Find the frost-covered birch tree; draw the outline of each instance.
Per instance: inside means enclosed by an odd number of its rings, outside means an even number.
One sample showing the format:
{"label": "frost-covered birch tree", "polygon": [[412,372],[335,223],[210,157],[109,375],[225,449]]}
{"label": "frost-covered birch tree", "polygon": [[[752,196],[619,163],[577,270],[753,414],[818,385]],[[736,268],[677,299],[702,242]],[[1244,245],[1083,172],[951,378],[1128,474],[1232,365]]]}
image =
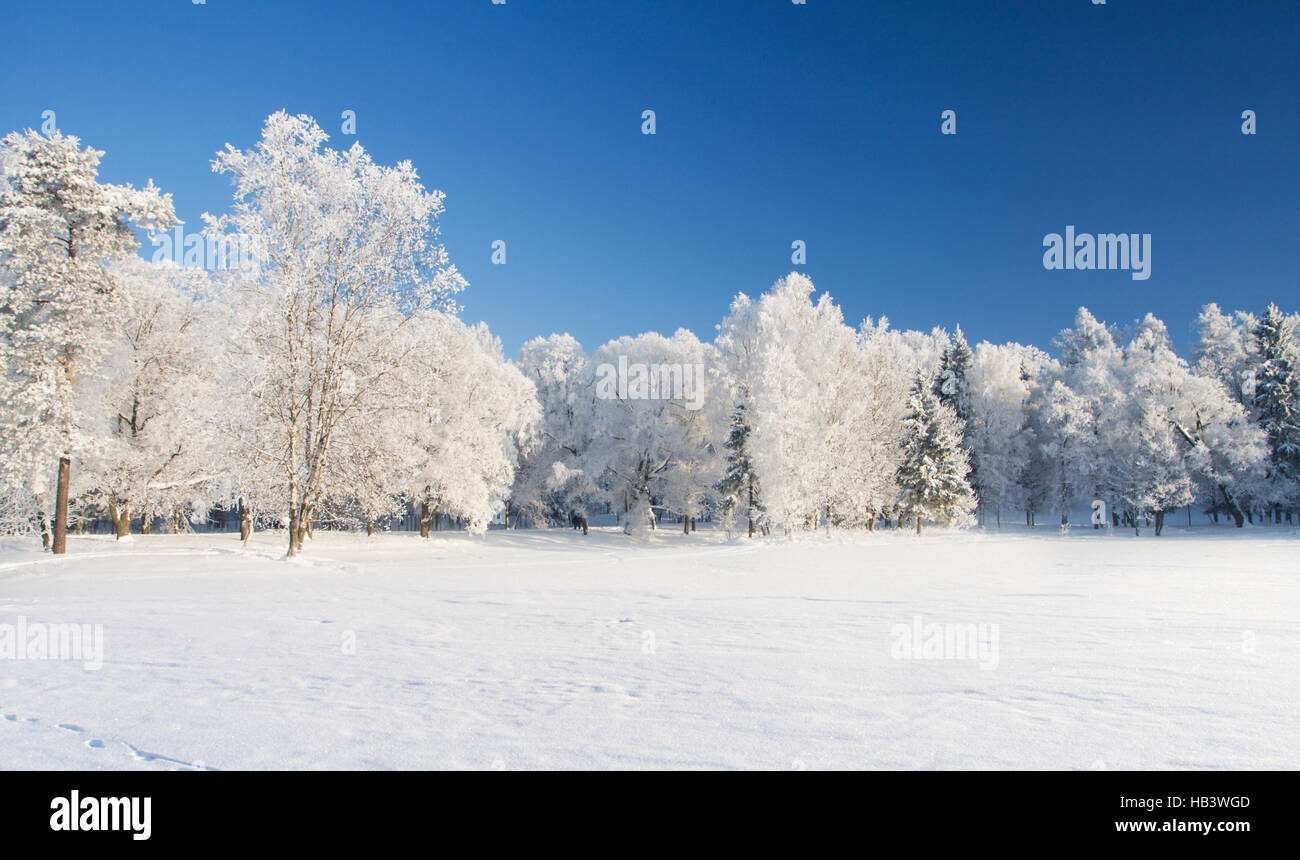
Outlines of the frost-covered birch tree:
{"label": "frost-covered birch tree", "polygon": [[1032,384],[1033,373],[1046,362],[1046,357],[1041,351],[1018,344],[997,345],[983,342],[976,347],[967,375],[968,416],[964,435],[972,454],[971,483],[979,501],[979,511],[983,520],[991,510],[999,527],[1003,510],[1024,510],[1029,504],[1021,477],[1030,456],[1035,437],[1028,423],[1028,405],[1034,390]]}
{"label": "frost-covered birch tree", "polygon": [[683,328],[670,338],[653,333],[611,341],[597,350],[591,361],[595,368],[592,440],[582,466],[604,490],[610,504],[624,513],[624,527],[628,534],[655,527],[661,513],[684,517],[684,530],[712,501],[713,488],[721,471],[721,442],[725,432],[726,400],[715,381],[720,360],[713,345],[704,343]]}
{"label": "frost-covered birch tree", "polygon": [[[245,438],[248,456],[270,459],[278,470],[287,508],[288,554],[295,556],[336,473],[332,447],[343,425],[364,419],[389,378],[408,359],[399,346],[408,340],[374,336],[374,326],[400,326],[426,308],[451,308],[455,294],[466,285],[440,245],[435,221],[443,208],[443,193],[426,191],[410,161],[389,167],[376,164],[358,143],[343,152],[324,147],[327,136],[312,119],[280,112],[268,117],[259,144],[244,152],[229,145],[213,162],[214,171],[231,175],[235,187],[233,212],[209,221],[210,232],[236,231],[249,239],[260,255],[257,277],[236,280],[236,299],[250,309],[232,345],[252,409]],[[274,438],[265,438],[264,426],[275,428]]]}
{"label": "frost-covered birch tree", "polygon": [[468,326],[450,315],[425,315],[420,331],[430,332],[423,340],[424,351],[415,353],[406,372],[419,374],[412,384],[420,394],[412,403],[411,446],[419,455],[407,477],[407,496],[420,506],[421,533],[427,536],[434,517],[444,515],[462,518],[471,532],[484,533],[491,518],[503,509],[515,479],[520,448],[535,430],[540,413],[534,384],[513,364],[504,359],[500,342],[482,325]]}
{"label": "frost-covered birch tree", "polygon": [[601,494],[594,478],[584,467],[583,459],[590,445],[595,393],[593,373],[590,360],[576,339],[564,333],[529,340],[520,350],[518,368],[535,385],[541,413],[537,434],[521,452],[521,459],[510,501],[516,515],[532,523],[585,525],[590,505]]}
{"label": "frost-covered birch tree", "polygon": [[112,337],[101,370],[87,386],[87,412],[96,418],[91,427],[99,443],[86,461],[83,480],[91,497],[98,497],[121,537],[128,536],[132,517],[139,515],[142,533],[148,533],[154,516],[169,516],[175,529],[213,498],[206,488],[221,468],[213,455],[216,431],[215,412],[223,407],[218,378],[224,359],[221,347],[229,317],[213,297],[206,271],[180,268],[169,262],[152,264],[133,256],[112,266],[121,289],[123,309],[114,322]]}

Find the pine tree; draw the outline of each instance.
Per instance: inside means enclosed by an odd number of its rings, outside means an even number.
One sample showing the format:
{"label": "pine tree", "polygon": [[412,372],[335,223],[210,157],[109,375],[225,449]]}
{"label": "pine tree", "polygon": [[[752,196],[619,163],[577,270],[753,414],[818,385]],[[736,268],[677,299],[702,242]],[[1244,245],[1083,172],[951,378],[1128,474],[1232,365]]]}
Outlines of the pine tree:
{"label": "pine tree", "polygon": [[722,495],[722,512],[729,516],[744,516],[748,523],[748,537],[754,537],[757,521],[764,511],[759,482],[755,474],[748,445],[749,437],[752,431],[747,417],[748,390],[742,386],[742,396],[731,416],[729,436],[722,445],[728,452],[726,459],[727,467],[723,478],[716,487]]}
{"label": "pine tree", "polygon": [[48,464],[57,464],[55,519],[48,546],[56,555],[66,552],[71,461],[88,447],[74,390],[81,375],[92,372],[109,345],[113,318],[122,308],[121,290],[104,263],[130,255],[140,246],[133,226],[152,231],[169,228],[176,220],[170,196],[161,194],[150,182],[144,189],[98,182],[97,173],[102,152],[82,147],[78,139],[55,131],[49,135],[12,132],[0,142],[0,163],[5,167],[0,187],[0,269],[9,285],[0,304],[0,393],[4,472],[8,483],[24,485],[38,498],[46,489]]}
{"label": "pine tree", "polygon": [[1255,330],[1259,361],[1256,371],[1253,403],[1261,427],[1267,435],[1268,475],[1274,491],[1275,518],[1280,507],[1291,507],[1300,502],[1300,392],[1293,324],[1274,304],[1270,304]]}
{"label": "pine tree", "polygon": [[940,402],[924,376],[919,373],[909,395],[903,460],[897,475],[900,492],[900,506],[903,516],[915,518],[917,534],[921,533],[921,521],[925,517],[941,525],[968,523],[974,505],[974,496],[966,477],[970,471],[968,454],[961,444],[961,425],[954,409]]}
{"label": "pine tree", "polygon": [[[944,349],[941,355],[940,366],[933,383],[933,391],[940,403],[951,408],[959,420],[959,432],[962,445],[968,453],[970,466],[969,481],[972,487],[980,487],[983,483],[978,480],[979,464],[971,428],[972,411],[968,377],[974,360],[972,352],[958,324],[952,340]],[[977,496],[977,503],[980,507],[981,525],[983,518],[983,499]]]}
{"label": "pine tree", "polygon": [[933,390],[941,403],[952,408],[963,424],[970,419],[969,389],[967,377],[973,360],[973,355],[960,327],[957,325],[953,341],[943,351],[938,372],[935,378]]}

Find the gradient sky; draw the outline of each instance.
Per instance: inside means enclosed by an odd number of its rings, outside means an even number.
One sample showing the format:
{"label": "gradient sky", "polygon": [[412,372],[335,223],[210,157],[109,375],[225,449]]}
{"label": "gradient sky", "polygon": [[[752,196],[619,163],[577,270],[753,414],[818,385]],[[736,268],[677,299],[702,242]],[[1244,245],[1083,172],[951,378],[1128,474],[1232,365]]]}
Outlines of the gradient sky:
{"label": "gradient sky", "polygon": [[[230,205],[229,178],[210,173],[210,159],[226,143],[252,147],[267,115],[281,108],[314,116],[342,148],[341,112],[356,111],[358,140],[383,164],[410,158],[428,186],[447,192],[443,243],[469,281],[463,317],[487,322],[511,354],[531,336],[568,330],[590,350],[618,335],[686,327],[708,340],[736,291],[757,295],[791,269],[791,241],[807,242],[806,274],[840,303],[849,322],[886,314],[897,328],[962,325],[970,339],[1048,344],[1082,303],[1108,322],[1128,323],[1150,310],[1165,320],[1183,350],[1196,312],[1206,302],[1255,310],[1274,300],[1294,311],[1300,303],[1300,4],[1292,0],[1108,0],[876,2],[698,0],[567,2],[560,0],[428,0],[418,3],[253,2],[18,2],[2,0],[0,131],[41,126],[43,110],[55,110],[59,129],[105,151],[101,179],[162,186],[190,228]],[[1046,271],[1042,237],[1069,224],[1084,232],[1152,233],[1152,276],[1141,282],[1120,271]],[[940,113],[957,111],[958,135],[940,135]],[[641,134],[642,110],[657,111],[657,135]],[[507,265],[490,264],[494,239],[507,241]],[[1257,112],[1258,134],[1240,133],[1244,109]]]}

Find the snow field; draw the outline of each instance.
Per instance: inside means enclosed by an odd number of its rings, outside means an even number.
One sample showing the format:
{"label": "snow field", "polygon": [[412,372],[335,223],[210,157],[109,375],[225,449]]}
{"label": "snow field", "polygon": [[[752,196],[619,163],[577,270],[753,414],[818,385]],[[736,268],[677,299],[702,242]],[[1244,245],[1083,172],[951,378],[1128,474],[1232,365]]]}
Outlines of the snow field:
{"label": "snow field", "polygon": [[[1170,529],[1159,539],[1082,532],[884,533],[729,541],[713,531],[686,537],[671,529],[634,541],[612,529],[491,532],[486,537],[318,534],[300,561],[283,560],[283,533],[258,533],[246,551],[231,535],[73,538],[68,557],[54,561],[30,543],[6,543],[0,554],[0,624],[73,622],[104,625],[104,668],[90,672],[74,661],[0,659],[0,766],[8,768],[1065,768],[1292,768],[1300,759],[1300,590],[1295,571],[1296,529]],[[922,624],[997,625],[996,669],[972,659],[898,659],[896,629]]]}

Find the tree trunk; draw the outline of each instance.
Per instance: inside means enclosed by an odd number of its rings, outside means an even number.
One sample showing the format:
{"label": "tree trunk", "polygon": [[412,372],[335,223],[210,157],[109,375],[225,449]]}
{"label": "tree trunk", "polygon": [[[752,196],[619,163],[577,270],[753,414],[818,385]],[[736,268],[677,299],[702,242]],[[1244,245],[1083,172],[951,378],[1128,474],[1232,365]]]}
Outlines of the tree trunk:
{"label": "tree trunk", "polygon": [[[152,533],[152,518],[146,514],[141,514],[141,535],[147,535]],[[128,524],[128,534],[129,532],[129,522]]]}
{"label": "tree trunk", "polygon": [[52,543],[52,553],[57,554],[66,554],[70,469],[70,458],[64,457],[59,460],[58,471],[54,531]]}
{"label": "tree trunk", "polygon": [[420,536],[423,538],[428,538],[430,533],[430,527],[433,517],[427,503],[421,502],[419,525]]}
{"label": "tree trunk", "polygon": [[251,535],[252,529],[251,513],[245,504],[242,496],[238,501],[239,526],[240,538],[242,542],[247,543]]}
{"label": "tree trunk", "polygon": [[916,518],[916,534],[919,535],[922,533],[922,521],[919,515]]}
{"label": "tree trunk", "polygon": [[290,557],[295,557],[301,552],[302,542],[302,534],[300,528],[300,518],[298,509],[296,505],[291,505],[289,516],[288,533],[289,531],[289,546],[287,555]]}
{"label": "tree trunk", "polygon": [[751,539],[755,533],[755,525],[754,520],[751,515],[748,519],[748,535]]}
{"label": "tree trunk", "polygon": [[117,511],[117,520],[115,521],[116,533],[116,539],[122,539],[130,536],[130,513],[129,504],[122,504]]}
{"label": "tree trunk", "polygon": [[368,536],[373,536],[376,531],[375,521],[373,517],[367,517],[366,522],[366,532]]}

